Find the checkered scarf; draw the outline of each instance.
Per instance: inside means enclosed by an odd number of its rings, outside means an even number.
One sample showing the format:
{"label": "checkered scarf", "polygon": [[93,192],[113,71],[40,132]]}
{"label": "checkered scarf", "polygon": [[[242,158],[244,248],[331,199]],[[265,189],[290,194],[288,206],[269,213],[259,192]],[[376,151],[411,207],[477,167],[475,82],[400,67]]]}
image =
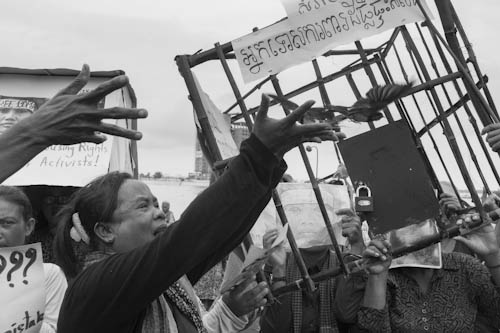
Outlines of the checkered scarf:
{"label": "checkered scarf", "polygon": [[[333,314],[333,310],[332,303],[335,284],[335,279],[329,279],[319,283],[320,305],[320,333],[329,333],[338,332],[337,324]],[[293,292],[291,296],[292,315],[293,323],[291,329],[291,333],[300,333],[302,330],[302,300],[303,294],[301,290]],[[298,280],[302,278],[298,267],[295,263],[293,257],[289,256],[287,259],[287,273],[286,271],[287,284]],[[335,267],[336,262],[335,257],[330,251],[327,259],[324,263],[322,269],[323,270]]]}
{"label": "checkered scarf", "polygon": [[[173,317],[168,315],[169,311],[168,306],[168,301],[175,305],[180,311],[184,315],[193,323],[199,333],[208,333],[205,328],[199,311],[199,307],[188,293],[185,288],[193,288],[187,283],[183,283],[182,278],[172,285],[161,295],[156,299],[147,307],[145,316],[142,325],[142,332],[147,333],[147,332],[170,333],[175,322],[169,322]],[[84,269],[92,264],[103,260],[112,255],[112,253],[107,253],[99,251],[95,251],[86,255],[84,261]]]}

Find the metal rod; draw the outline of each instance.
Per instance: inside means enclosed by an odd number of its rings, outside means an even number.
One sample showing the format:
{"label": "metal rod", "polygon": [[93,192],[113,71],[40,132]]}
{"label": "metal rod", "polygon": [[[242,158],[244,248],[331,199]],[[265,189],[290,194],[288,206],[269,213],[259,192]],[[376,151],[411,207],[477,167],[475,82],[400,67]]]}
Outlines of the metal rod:
{"label": "metal rod", "polygon": [[[442,156],[434,137],[430,131],[428,131],[429,137],[440,162],[454,190],[456,197],[460,198],[458,190],[454,184],[453,180],[445,162]],[[396,46],[394,46],[394,50],[401,70],[406,82],[408,83],[409,79]],[[423,122],[426,126],[426,121],[422,111],[416,97],[412,94],[412,99]],[[440,189],[441,187],[440,185],[436,188]],[[419,139],[419,143],[421,144],[421,140]]]}
{"label": "metal rod", "polygon": [[[471,100],[469,94],[465,94],[467,95],[462,95],[459,100],[448,109],[445,112],[444,116],[439,115],[435,118],[426,124],[421,130],[416,133],[420,136],[421,136],[428,132],[432,128],[440,123],[443,117],[446,117],[452,114],[464,106],[465,108],[467,102]],[[478,81],[478,88],[480,84]]]}
{"label": "metal rod", "polygon": [[[458,226],[453,226],[442,230],[437,234],[424,237],[418,242],[411,246],[402,246],[398,248],[394,248],[391,253],[393,259],[440,242],[445,239],[449,239],[464,234]],[[367,262],[364,258],[347,263],[346,266],[351,276],[365,271],[373,263]],[[333,278],[342,274],[340,267],[337,267],[328,269],[312,276],[313,282],[319,282]],[[303,280],[298,280],[272,291],[278,297],[284,294],[299,290],[303,288],[304,284]],[[469,230],[474,230],[482,226],[484,220],[473,221],[469,226]]]}
{"label": "metal rod", "polygon": [[[350,73],[346,75],[346,78],[357,100],[359,100],[363,98],[359,90],[352,77],[351,73]],[[375,128],[373,121],[369,121],[368,124],[371,130],[374,130]]]}
{"label": "metal rod", "polygon": [[[487,114],[493,122],[498,123],[499,119],[488,104],[484,97],[476,87],[473,80],[470,75],[468,70],[464,65],[465,61],[462,62],[458,55],[460,53],[455,53],[450,46],[439,32],[430,19],[427,13],[423,7],[420,0],[416,0],[419,7],[426,19],[426,23],[432,33],[436,35],[446,49],[453,58],[457,66],[462,73],[465,81],[465,85],[477,110],[479,116],[481,114],[479,105],[482,105]],[[436,5],[441,16],[443,25],[449,21],[444,14],[446,10],[449,10],[450,6],[449,0],[436,0]],[[449,41],[452,41],[455,36],[450,35],[449,30],[445,29]],[[483,117],[481,118],[485,125],[492,123],[487,118]],[[479,99],[479,103],[474,103],[475,96]],[[458,45],[458,40],[455,46],[456,48]]]}
{"label": "metal rod", "polygon": [[[246,106],[242,98],[233,76],[225,59],[223,51],[220,44],[216,43],[215,46],[219,58],[234,94],[237,100],[244,117],[246,124],[250,131],[253,129],[253,123],[251,119]],[[310,282],[307,285],[309,291],[311,292],[315,290],[314,284],[311,280],[304,261],[301,255],[291,229],[288,230],[287,236],[301,275],[305,280]],[[286,214],[282,206],[281,201],[276,189],[273,189],[272,196],[276,208],[281,221],[283,225],[287,225],[288,221]]]}
{"label": "metal rod", "polygon": [[[459,168],[465,183],[471,195],[472,200],[478,209],[482,219],[486,219],[485,213],[483,208],[481,202],[466,166],[452,129],[447,119],[445,117],[442,122],[446,138],[449,144]],[[440,101],[434,88],[430,88],[430,92],[435,102],[439,114],[443,115],[444,111]],[[430,77],[421,58],[420,59],[419,53],[415,52],[414,54],[424,76],[425,80],[429,80]],[[406,29],[406,27],[402,26],[402,33],[406,41],[411,49],[415,50],[416,48],[411,37]],[[419,0],[417,0],[418,4],[421,5]],[[426,14],[424,10],[425,16]]]}
{"label": "metal rod", "polygon": [[[320,68],[316,59],[315,58],[312,62],[313,66],[316,76],[320,93],[324,106],[331,105],[331,101],[327,92],[324,80],[322,76]],[[339,164],[343,164],[340,156],[340,152],[336,142],[332,141],[337,158]]]}
{"label": "metal rod", "polygon": [[[323,198],[316,179],[313,173],[312,168],[303,144],[299,144],[298,147],[308,174],[315,195],[327,230],[331,240],[339,263],[343,272],[347,273],[340,249],[336,238],[335,233],[331,224],[330,219],[326,210]],[[276,76],[272,74],[272,83],[277,95],[280,97],[284,96]],[[283,107],[284,112],[288,115],[290,113],[287,109]]]}
{"label": "metal rod", "polygon": [[[442,192],[442,188],[437,176],[434,170],[427,154],[423,146],[419,137],[415,135],[416,133],[415,128],[410,118],[403,100],[401,99],[397,101],[396,105],[402,119],[404,119],[407,124],[412,131],[412,136],[415,142],[415,145],[421,156],[431,179],[431,181],[435,189],[440,193]],[[388,68],[386,69],[383,65],[387,66],[384,60],[378,64],[379,70],[386,84],[394,83],[392,76]]]}
{"label": "metal rod", "polygon": [[[472,147],[466,134],[462,124],[456,112],[454,112],[453,116],[458,126],[463,139],[467,147],[472,160],[480,177],[487,194],[491,194],[491,192],[485,178],[478,161],[475,153]],[[435,75],[439,77],[441,75],[439,70],[437,67],[435,60],[433,56],[418,24],[415,25],[425,48],[428,56],[431,62],[431,65],[434,71]],[[441,87],[448,103],[452,108],[453,104],[447,89],[444,84],[440,84]]]}
{"label": "metal rod", "polygon": [[[327,83],[337,79],[341,78],[347,74],[361,69],[364,67],[364,64],[359,64],[347,67],[339,71],[324,77],[323,79],[324,83]],[[319,82],[315,81],[310,83],[296,89],[284,95],[284,98],[290,99],[303,93],[318,87],[318,83]],[[235,115],[232,119],[232,122],[242,118],[242,115]],[[249,113],[251,114],[255,113],[258,109],[257,107],[249,109]],[[271,101],[270,106],[279,104],[279,101]],[[370,64],[375,62],[374,58],[367,61]]]}
{"label": "metal rod", "polygon": [[[490,152],[482,138],[481,132],[477,124],[477,122],[472,112],[467,103],[464,103],[464,108],[468,116],[468,118],[472,126],[480,144],[484,154],[490,166],[490,168],[493,173],[498,185],[500,185],[500,176],[497,171],[495,165],[492,160]],[[435,46],[443,62],[444,67],[448,73],[452,72],[450,64],[445,56],[442,47],[434,34],[430,33],[433,40]],[[464,95],[457,81],[454,79],[453,83],[456,90],[461,101],[465,97],[470,98],[468,93]],[[488,81],[488,77],[486,76],[481,78],[478,84],[475,85],[479,88],[477,89],[485,88],[486,84]]]}
{"label": "metal rod", "polygon": [[[266,78],[257,84],[244,95],[242,97],[243,101],[257,90],[261,89],[261,87],[271,79],[270,77],[266,77]],[[223,112],[223,114],[227,114],[228,113],[237,106],[239,105],[239,101],[237,101],[231,105],[228,109]]]}
{"label": "metal rod", "polygon": [[[363,68],[369,79],[372,85],[372,87],[374,87],[378,86],[378,84],[369,63],[365,52],[360,41],[356,41],[355,44],[359,52],[362,62],[365,66]],[[389,107],[384,107],[383,111],[389,123],[393,122],[394,121],[392,116],[388,108]]]}
{"label": "metal rod", "polygon": [[[462,25],[451,1],[449,5],[451,12],[456,27],[464,42],[464,44],[468,52],[469,57],[469,61],[472,63],[478,77],[481,81],[483,76],[476,58],[475,53]],[[499,115],[492,97],[488,87],[484,82],[482,82],[483,86],[483,90],[488,101],[492,109],[499,118]]]}

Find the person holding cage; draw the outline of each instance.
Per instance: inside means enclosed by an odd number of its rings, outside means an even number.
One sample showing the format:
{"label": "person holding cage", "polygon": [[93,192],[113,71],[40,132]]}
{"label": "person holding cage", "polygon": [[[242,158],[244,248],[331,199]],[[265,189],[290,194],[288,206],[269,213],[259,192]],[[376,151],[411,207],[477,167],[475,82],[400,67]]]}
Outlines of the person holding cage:
{"label": "person holding cage", "polygon": [[[177,222],[167,227],[164,216],[150,190],[145,184],[120,173],[102,176],[76,192],[70,203],[62,212],[59,232],[56,238],[56,260],[72,280],[64,300],[58,325],[60,332],[190,332],[206,332],[191,286],[212,266],[218,262],[242,241],[269,200],[273,189],[280,179],[286,167],[282,156],[297,144],[308,141],[336,140],[343,134],[335,134],[328,124],[298,125],[297,120],[312,106],[312,102],[305,103],[285,118],[279,120],[266,117],[270,99],[264,95],[252,134],[241,146],[240,154],[233,159],[222,176],[195,199]],[[79,238],[87,244],[89,251],[84,260],[76,261],[72,251],[72,241]],[[263,306],[266,301],[262,299],[252,307]],[[267,287],[262,287],[261,293],[267,293]],[[235,315],[235,309],[226,304]]]}
{"label": "person holding cage", "polygon": [[[484,261],[485,265],[473,257],[460,253],[442,253],[443,266],[441,269],[403,268],[388,270],[391,261],[390,252],[390,245],[387,240],[374,239],[363,253],[364,259],[371,263],[367,269],[369,273],[357,317],[358,324],[361,329],[373,332],[455,331],[473,331],[477,328],[476,324],[477,314],[481,313],[497,330],[500,326],[500,295],[498,286],[500,282],[500,252],[495,229],[491,224],[457,239],[465,244]],[[355,292],[344,289],[342,297],[337,297],[338,306],[342,306],[342,300],[349,298],[359,298],[359,289]],[[478,214],[459,219],[457,223],[467,224],[478,218]]]}
{"label": "person holding cage", "polygon": [[[348,323],[343,323],[336,315],[337,311],[334,301],[336,288],[344,288],[345,283],[354,283],[341,277],[320,282],[316,291],[311,294],[306,291],[298,291],[278,297],[278,301],[266,308],[261,320],[261,333],[282,332],[352,332],[355,328]],[[299,270],[291,253],[287,253],[282,243],[271,255],[268,265],[268,270],[271,274],[272,290],[282,287],[288,283],[292,283],[301,278]],[[350,245],[350,251],[344,252],[344,259],[349,260],[355,258],[363,252],[364,244],[361,229],[361,220],[351,209],[342,209],[335,212],[341,216],[342,235],[347,238]],[[322,271],[336,267],[338,264],[331,245],[318,245],[300,249],[300,253],[303,258],[310,275],[316,274]],[[279,233],[276,229],[270,229],[263,237],[264,248],[269,248]],[[345,302],[342,307],[353,307],[349,302]],[[322,238],[321,234],[316,237]],[[364,283],[359,281],[355,284]]]}

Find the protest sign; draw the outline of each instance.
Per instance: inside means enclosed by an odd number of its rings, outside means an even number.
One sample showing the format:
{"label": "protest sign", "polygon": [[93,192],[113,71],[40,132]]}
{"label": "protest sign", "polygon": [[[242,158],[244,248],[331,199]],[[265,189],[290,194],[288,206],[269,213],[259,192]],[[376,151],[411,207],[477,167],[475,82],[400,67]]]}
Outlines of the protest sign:
{"label": "protest sign", "polygon": [[[323,245],[331,245],[331,241],[314,193],[311,184],[303,183],[280,183],[277,188],[284,209],[291,229],[294,235],[299,248],[305,248]],[[338,243],[342,245],[346,243],[346,238],[342,236],[340,219],[335,213],[337,210],[351,207],[351,203],[348,191],[346,185],[319,184],[320,189],[330,221],[333,227]],[[251,231],[251,235],[254,242],[257,246],[261,246],[263,236],[267,230],[281,227],[281,222],[275,208],[272,199],[262,213]],[[287,249],[290,250],[288,242],[286,242]]]}
{"label": "protest sign", "polygon": [[[108,136],[108,140],[100,145],[89,143],[67,146],[52,145],[34,158],[26,165],[3,183],[7,185],[19,186],[40,185],[73,186],[83,186],[96,177],[111,171],[118,170],[133,173],[135,166],[132,154],[132,143],[127,139]],[[16,108],[20,110],[25,110],[27,115],[36,112],[43,102],[54,95],[63,87],[70,83],[78,72],[66,69],[48,70],[31,70],[15,68],[0,68],[0,111],[7,112],[9,108]],[[131,107],[136,101],[130,86],[115,91],[99,102],[98,107],[102,108],[119,107]],[[89,82],[79,93],[85,93],[92,90],[107,79],[123,73],[119,71],[93,72]],[[111,121],[109,122],[129,129],[132,125],[128,120]],[[0,116],[0,133],[2,128]],[[8,118],[7,123],[14,121]]]}
{"label": "protest sign", "polygon": [[[421,12],[415,0],[393,0],[389,1],[375,0],[283,0],[288,18],[272,25],[232,41],[232,45],[245,83],[265,77],[271,74],[276,74],[290,67],[316,58],[329,50],[341,45],[347,44],[363,38],[375,35],[398,26],[424,20],[424,16]],[[426,3],[422,1],[423,5],[427,8]]]}
{"label": "protest sign", "polygon": [[[108,140],[101,144],[85,143],[74,145],[54,145],[47,148],[35,157],[16,173],[5,181],[5,185],[32,185],[56,183],[51,185],[83,186],[97,176],[108,172],[113,141],[108,136]],[[15,97],[8,100],[28,100],[26,97]],[[28,98],[31,100],[47,100],[40,98]],[[2,107],[1,103],[6,99],[0,98],[0,110]],[[32,112],[36,112],[37,106]]]}
{"label": "protest sign", "polygon": [[[423,238],[435,236],[439,235],[439,231],[435,222],[432,218],[419,223],[410,225],[406,227],[388,232],[386,236],[393,248],[409,247],[417,245]],[[438,269],[442,267],[441,248],[441,243],[438,243],[400,257],[393,259],[390,268],[407,267],[414,267]]]}
{"label": "protest sign", "polygon": [[[222,158],[223,160],[230,158],[239,154],[239,150],[231,134],[230,120],[228,116],[222,114],[222,113],[209,97],[202,89],[196,77],[193,72],[194,82],[200,96],[203,107],[214,136]],[[199,124],[197,117],[195,112],[195,121]]]}
{"label": "protest sign", "polygon": [[45,308],[45,280],[40,243],[36,243],[18,247],[0,248],[0,293],[3,306],[0,316],[0,332],[10,333],[19,332],[39,332],[43,320]]}

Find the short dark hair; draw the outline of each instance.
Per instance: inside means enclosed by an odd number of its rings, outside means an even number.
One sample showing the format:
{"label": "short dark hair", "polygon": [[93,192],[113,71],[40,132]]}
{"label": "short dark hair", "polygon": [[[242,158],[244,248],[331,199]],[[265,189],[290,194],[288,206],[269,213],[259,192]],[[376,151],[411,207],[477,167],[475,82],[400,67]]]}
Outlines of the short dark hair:
{"label": "short dark hair", "polygon": [[81,221],[82,226],[90,239],[90,249],[93,250],[97,249],[98,239],[94,232],[94,225],[99,222],[111,222],[113,214],[117,207],[118,196],[118,192],[122,184],[128,179],[132,178],[131,174],[120,172],[112,172],[97,178],[85,186],[74,192],[70,201],[66,206],[62,208],[58,215],[58,229],[54,243],[54,248],[56,259],[56,263],[61,267],[68,278],[73,278],[78,274],[82,267],[82,263],[78,262],[70,235],[70,231],[73,225],[72,218],[73,214],[77,212]]}
{"label": "short dark hair", "polygon": [[25,193],[20,189],[16,187],[12,186],[0,185],[0,199],[4,200],[20,207],[22,212],[22,217],[26,223],[32,216],[33,212],[31,203],[29,199]]}

